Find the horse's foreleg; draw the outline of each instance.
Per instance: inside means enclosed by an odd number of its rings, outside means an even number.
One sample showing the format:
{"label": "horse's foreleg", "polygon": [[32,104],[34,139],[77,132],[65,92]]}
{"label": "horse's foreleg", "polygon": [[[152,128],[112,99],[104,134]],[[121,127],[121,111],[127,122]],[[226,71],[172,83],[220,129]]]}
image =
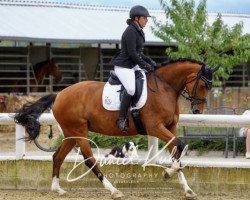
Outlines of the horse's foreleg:
{"label": "horse's foreleg", "polygon": [[110,191],[111,193],[112,198],[115,199],[119,198],[123,196],[123,193],[118,190],[105,178],[103,174],[100,170],[94,157],[92,152],[88,141],[87,140],[83,140],[79,139],[81,140],[77,140],[77,144],[78,144],[80,148],[85,161],[85,165],[91,169],[92,171],[103,184],[105,188],[106,189]]}
{"label": "horse's foreleg", "polygon": [[174,138],[176,134],[175,135],[175,131],[172,131],[172,132],[167,129],[162,125],[159,125],[158,127],[154,129],[153,136],[155,136],[164,141],[167,143],[168,143],[172,138],[173,140],[168,146],[168,149],[171,154],[172,158],[172,163],[170,168],[166,168],[164,173],[164,177],[166,178],[170,178],[175,172],[178,172],[178,176],[179,182],[182,186],[184,190],[185,194],[185,197],[188,199],[192,199],[196,198],[197,195],[192,191],[188,185],[185,177],[181,169],[182,169],[180,159],[180,157],[184,148],[184,144],[178,138],[173,139]]}
{"label": "horse's foreleg", "polygon": [[60,168],[66,156],[72,149],[76,143],[75,144],[75,140],[71,139],[65,139],[67,140],[63,140],[63,142],[57,151],[54,153],[53,158],[53,166],[52,181],[51,190],[59,193],[59,195],[62,195],[66,193],[66,191],[65,191],[60,187],[59,182],[59,178]]}
{"label": "horse's foreleg", "polygon": [[180,156],[183,149],[182,145],[178,144],[181,142],[175,136],[175,132],[173,132],[173,133],[166,128],[163,124],[159,124],[159,125],[155,127],[151,127],[148,131],[147,129],[148,134],[154,136],[162,140],[167,143],[167,147],[169,151],[171,154],[172,163],[171,168],[167,168],[165,171],[164,177],[166,178],[170,178],[174,173],[180,169],[180,163],[178,159]]}
{"label": "horse's foreleg", "polygon": [[183,156],[183,152],[184,148],[186,150],[183,143],[180,139],[176,137],[175,140],[175,146],[169,146],[168,148],[171,153],[172,164],[170,168],[166,168],[165,173],[165,178],[170,178],[175,172],[180,170],[181,168],[181,161],[180,161],[182,154]]}
{"label": "horse's foreleg", "polygon": [[178,170],[178,176],[179,182],[182,186],[185,192],[184,193],[185,197],[188,199],[195,199],[197,196],[197,194],[192,191],[192,190],[187,183],[186,179],[183,172],[181,171],[183,170]]}

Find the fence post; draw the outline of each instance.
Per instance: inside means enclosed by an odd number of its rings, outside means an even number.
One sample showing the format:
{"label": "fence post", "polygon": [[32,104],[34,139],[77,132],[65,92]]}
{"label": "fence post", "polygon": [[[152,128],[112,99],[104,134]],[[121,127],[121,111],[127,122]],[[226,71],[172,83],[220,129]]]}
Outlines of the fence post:
{"label": "fence post", "polygon": [[152,136],[148,136],[148,150],[152,150],[149,153],[148,158],[150,161],[151,159],[153,160],[149,163],[156,163],[157,161],[157,156],[153,159],[152,159],[158,152],[158,138]]}
{"label": "fence post", "polygon": [[20,139],[23,138],[25,137],[25,128],[22,126],[18,124],[16,124],[16,159],[18,160],[23,158],[25,154],[25,144],[24,140]]}

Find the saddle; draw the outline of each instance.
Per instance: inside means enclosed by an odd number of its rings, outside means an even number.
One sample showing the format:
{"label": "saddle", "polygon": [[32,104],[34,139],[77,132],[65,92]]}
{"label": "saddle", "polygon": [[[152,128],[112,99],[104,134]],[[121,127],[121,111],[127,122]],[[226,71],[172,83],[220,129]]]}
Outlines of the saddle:
{"label": "saddle", "polygon": [[[143,75],[141,71],[137,70],[136,72],[135,70],[135,80],[136,88],[135,93],[132,98],[132,107],[135,107],[139,100],[142,94],[144,81],[145,80]],[[108,81],[110,84],[111,85],[121,85],[121,89],[117,92],[120,92],[120,101],[121,101],[123,96],[126,91],[125,87],[122,84],[119,79],[116,75],[114,71],[115,70],[111,70],[110,72],[110,76],[108,80]]]}
{"label": "saddle", "polygon": [[[143,107],[145,105],[147,98],[147,83],[146,76],[144,71],[136,70],[138,71],[135,71],[136,84],[136,88],[134,96],[132,98],[132,104],[130,108],[131,114],[133,118],[137,131],[140,134],[146,134],[146,133],[140,120],[140,118],[139,109]],[[107,82],[104,86],[102,97],[102,104],[105,109],[112,111],[119,111],[120,109],[121,100],[123,96],[126,91],[124,87],[121,83],[117,76],[116,76],[114,71],[110,71],[110,77]]]}
{"label": "saddle", "polygon": [[[122,85],[117,76],[116,76],[114,71],[110,71],[110,77],[104,87],[102,97],[102,104],[105,109],[112,111],[118,111],[120,108],[121,99],[125,92],[125,88]],[[143,107],[146,102],[147,96],[147,85],[146,76],[144,72],[139,70],[135,71],[136,83],[136,89],[135,93],[133,97],[132,104],[130,110],[137,109],[141,109],[139,108]]]}

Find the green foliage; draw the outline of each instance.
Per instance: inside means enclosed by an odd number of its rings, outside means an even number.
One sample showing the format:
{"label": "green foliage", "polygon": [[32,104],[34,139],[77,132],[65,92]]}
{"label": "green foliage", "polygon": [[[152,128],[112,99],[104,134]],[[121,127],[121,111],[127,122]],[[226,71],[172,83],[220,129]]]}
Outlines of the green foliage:
{"label": "green foliage", "polygon": [[218,80],[220,76],[227,79],[233,71],[233,67],[240,64],[245,63],[250,59],[250,49],[247,48],[250,43],[250,35],[242,33],[243,26],[242,22],[235,24],[231,29],[228,25],[224,24],[221,14],[219,13],[212,24],[208,24],[208,15],[206,9],[206,0],[201,0],[197,7],[194,0],[168,0],[170,1],[163,0],[159,0],[162,7],[165,13],[166,18],[166,22],[162,22],[153,17],[154,27],[152,27],[153,33],[167,43],[176,42],[177,50],[173,48],[167,48],[166,53],[172,58],[181,58],[179,57],[192,58],[204,62],[210,66],[214,66],[220,63],[223,66],[215,73],[215,80]]}
{"label": "green foliage", "polygon": [[[147,141],[147,136],[140,135],[134,136],[126,136],[122,137],[112,136],[107,136],[99,134],[100,133],[89,132],[89,139],[95,142],[98,147],[101,148],[112,148],[116,146],[122,147],[126,142],[132,141],[136,142],[139,146],[139,149],[147,149],[148,139]],[[93,148],[97,147],[92,144],[94,143],[90,143],[92,148]]]}
{"label": "green foliage", "polygon": [[[98,133],[90,132],[89,133],[89,139],[93,140],[97,145],[100,148],[105,148],[110,149],[116,146],[122,147],[125,143],[129,141],[133,141],[137,143],[139,145],[139,149],[142,150],[148,150],[148,141],[147,136],[140,135],[128,137],[128,136],[121,137],[113,136],[115,137],[110,136],[106,136]],[[188,149],[191,150],[196,150],[202,153],[202,152],[215,151],[224,151],[225,149],[225,141],[220,140],[214,141],[189,141],[188,144]],[[245,152],[245,140],[243,137],[243,140],[239,140],[237,146],[237,151],[240,152]],[[163,142],[163,141],[159,140],[159,150],[167,144]],[[233,141],[229,139],[229,150],[232,151],[233,149]],[[92,148],[96,148],[97,147],[92,144],[94,143],[90,143]]]}
{"label": "green foliage", "polygon": [[[214,140],[208,141],[206,140],[202,141],[204,140],[199,141],[195,140],[193,141],[189,141],[188,144],[188,149],[191,150],[195,150],[201,153],[212,151],[225,151],[225,141],[219,140]],[[246,152],[245,151],[245,146],[246,146],[245,142],[245,138],[241,138],[243,139],[237,141],[237,152],[242,153]],[[233,140],[229,140],[229,151],[233,151]]]}

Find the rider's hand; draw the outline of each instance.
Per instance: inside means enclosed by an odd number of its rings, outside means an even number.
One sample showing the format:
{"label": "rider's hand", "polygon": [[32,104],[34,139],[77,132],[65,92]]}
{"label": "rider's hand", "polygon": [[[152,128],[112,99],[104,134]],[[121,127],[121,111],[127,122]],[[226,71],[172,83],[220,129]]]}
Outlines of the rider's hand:
{"label": "rider's hand", "polygon": [[144,69],[148,72],[146,73],[150,73],[154,71],[154,67],[152,65],[148,64],[147,63],[144,67]]}
{"label": "rider's hand", "polygon": [[157,68],[157,63],[153,60],[152,59],[150,64],[155,68]]}

